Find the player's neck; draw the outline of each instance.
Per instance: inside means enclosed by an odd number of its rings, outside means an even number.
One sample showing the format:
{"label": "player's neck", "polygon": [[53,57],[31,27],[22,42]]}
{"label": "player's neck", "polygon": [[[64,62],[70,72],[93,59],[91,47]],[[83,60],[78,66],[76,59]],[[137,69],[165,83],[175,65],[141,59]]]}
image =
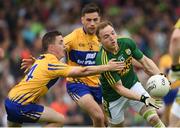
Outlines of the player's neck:
{"label": "player's neck", "polygon": [[94,35],[96,33],[88,33],[88,32],[83,26],[83,30],[86,35]]}
{"label": "player's neck", "polygon": [[119,46],[117,45],[112,52],[115,56],[119,51]]}
{"label": "player's neck", "polygon": [[59,60],[62,58],[56,51],[50,50],[46,53],[51,54],[55,56],[57,56],[55,57]]}
{"label": "player's neck", "polygon": [[107,49],[105,50],[115,55],[118,53],[120,48],[119,47],[119,46],[114,47],[116,48],[110,49],[104,47],[104,49]]}

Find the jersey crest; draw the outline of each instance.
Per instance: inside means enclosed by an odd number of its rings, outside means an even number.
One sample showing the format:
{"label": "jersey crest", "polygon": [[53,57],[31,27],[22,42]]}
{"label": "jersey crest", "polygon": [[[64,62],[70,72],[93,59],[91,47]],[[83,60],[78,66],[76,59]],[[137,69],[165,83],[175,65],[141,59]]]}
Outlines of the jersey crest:
{"label": "jersey crest", "polygon": [[127,55],[131,55],[131,50],[129,48],[125,50],[125,51]]}
{"label": "jersey crest", "polygon": [[118,61],[124,62],[125,61],[125,57],[124,59],[123,54],[122,54],[118,57]]}

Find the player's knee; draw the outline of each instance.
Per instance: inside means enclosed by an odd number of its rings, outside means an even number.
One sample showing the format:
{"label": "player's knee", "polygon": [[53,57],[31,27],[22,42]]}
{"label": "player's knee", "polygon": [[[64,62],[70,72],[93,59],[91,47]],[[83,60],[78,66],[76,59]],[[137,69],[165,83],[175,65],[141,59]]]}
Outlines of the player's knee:
{"label": "player's knee", "polygon": [[100,122],[104,121],[104,115],[101,111],[100,113],[94,113],[93,115],[93,119],[96,121]]}
{"label": "player's knee", "polygon": [[63,126],[65,122],[65,117],[63,115],[59,115],[56,120],[56,122],[55,122],[57,126]]}
{"label": "player's knee", "polygon": [[158,115],[155,115],[149,118],[149,123],[152,124],[157,124],[155,123],[159,122],[160,119],[159,119]]}

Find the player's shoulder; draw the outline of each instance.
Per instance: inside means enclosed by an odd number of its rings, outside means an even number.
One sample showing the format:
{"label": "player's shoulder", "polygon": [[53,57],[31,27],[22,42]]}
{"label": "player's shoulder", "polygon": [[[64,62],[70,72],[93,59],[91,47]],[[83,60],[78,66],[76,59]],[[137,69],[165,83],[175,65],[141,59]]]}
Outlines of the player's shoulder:
{"label": "player's shoulder", "polygon": [[64,37],[65,42],[68,41],[74,40],[75,38],[79,38],[80,35],[82,35],[83,29],[81,28],[77,28],[75,29],[70,33]]}
{"label": "player's shoulder", "polygon": [[[83,28],[77,28],[73,30],[71,33],[67,35],[68,36],[70,35],[70,36],[76,36],[80,34],[83,32]],[[65,37],[66,37],[66,36]]]}
{"label": "player's shoulder", "polygon": [[49,54],[43,54],[38,57],[37,60],[45,60],[43,61],[48,63],[49,62],[58,62],[59,61],[57,57],[55,55],[51,54],[47,53]]}
{"label": "player's shoulder", "polygon": [[118,36],[117,40],[120,42],[126,42],[124,43],[129,42],[133,41],[133,40],[131,37],[127,36]]}
{"label": "player's shoulder", "polygon": [[46,59],[45,62],[47,63],[48,67],[48,68],[52,68],[63,67],[67,67],[68,65],[64,63],[59,60],[58,59],[55,55],[51,54],[45,54]]}
{"label": "player's shoulder", "polygon": [[119,45],[123,45],[126,46],[124,45],[129,46],[133,46],[135,43],[133,39],[131,37],[127,36],[118,36],[117,41],[119,43],[121,44]]}

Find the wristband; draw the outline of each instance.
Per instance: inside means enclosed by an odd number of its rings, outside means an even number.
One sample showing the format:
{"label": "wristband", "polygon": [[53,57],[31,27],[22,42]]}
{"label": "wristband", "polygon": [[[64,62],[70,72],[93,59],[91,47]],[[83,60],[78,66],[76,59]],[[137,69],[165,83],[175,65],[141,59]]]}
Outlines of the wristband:
{"label": "wristband", "polygon": [[178,65],[172,65],[171,67],[172,71],[177,72],[175,71],[180,71],[180,64],[176,64]]}
{"label": "wristband", "polygon": [[159,73],[159,75],[163,75],[163,76],[167,77],[166,74],[162,73]]}
{"label": "wristband", "polygon": [[147,97],[143,95],[141,95],[140,101],[144,103],[145,103],[145,102],[148,97]]}

